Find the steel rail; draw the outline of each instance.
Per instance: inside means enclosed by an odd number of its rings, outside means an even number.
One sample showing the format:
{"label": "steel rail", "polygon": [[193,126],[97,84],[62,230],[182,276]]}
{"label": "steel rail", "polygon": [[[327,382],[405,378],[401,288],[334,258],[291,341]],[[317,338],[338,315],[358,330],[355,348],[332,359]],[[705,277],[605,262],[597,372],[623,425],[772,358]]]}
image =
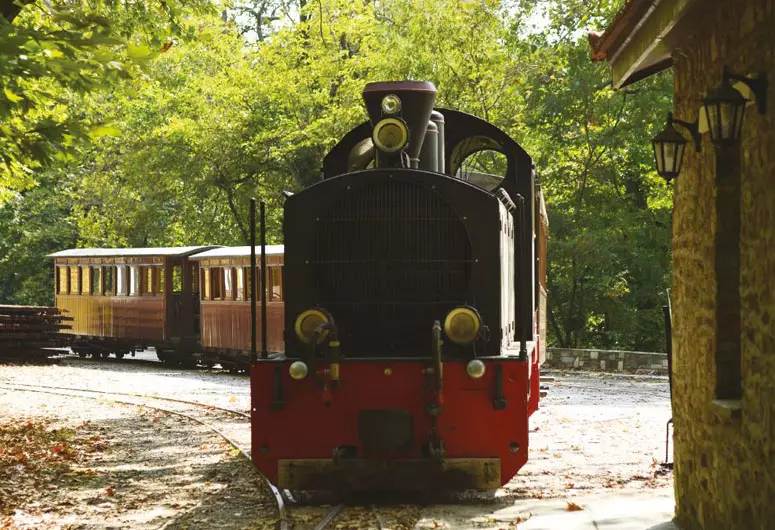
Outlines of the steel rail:
{"label": "steel rail", "polygon": [[370,507],[375,518],[377,523],[377,526],[378,530],[382,530],[386,528],[384,521],[382,517],[376,507],[373,503]]}
{"label": "steel rail", "polygon": [[68,390],[80,392],[99,393],[106,394],[119,395],[137,397],[195,405],[213,410],[217,410],[243,417],[247,419],[251,419],[250,414],[232,409],[207,404],[199,402],[146,394],[108,391],[92,389],[86,389],[45,385],[32,385],[28,383],[7,382],[3,384],[18,386],[27,386],[37,388],[42,388],[62,390]]}
{"label": "steel rail", "polygon": [[332,522],[345,506],[344,504],[338,504],[340,505],[333,506],[324,517],[314,528],[314,530],[324,530]]}
{"label": "steel rail", "polygon": [[[234,440],[217,428],[193,416],[182,412],[151,405],[102,397],[101,398],[61,392],[56,392],[43,385],[33,388],[37,385],[25,385],[32,388],[26,388],[6,383],[0,387],[18,391],[42,393],[87,399],[103,399],[115,403],[157,410],[188,419],[205,427],[218,435],[233,447],[245,458],[252,463],[250,455]],[[285,504],[280,490],[255,468],[251,466],[261,477],[272,493],[277,504],[279,517],[278,526],[279,530],[290,530]],[[96,391],[89,389],[77,389],[71,388],[70,390],[76,392],[96,392],[102,394],[111,394],[111,392]],[[187,402],[208,409],[211,406],[195,402]],[[141,396],[150,399],[165,399],[149,396]],[[228,409],[221,409],[228,412],[238,412]]]}

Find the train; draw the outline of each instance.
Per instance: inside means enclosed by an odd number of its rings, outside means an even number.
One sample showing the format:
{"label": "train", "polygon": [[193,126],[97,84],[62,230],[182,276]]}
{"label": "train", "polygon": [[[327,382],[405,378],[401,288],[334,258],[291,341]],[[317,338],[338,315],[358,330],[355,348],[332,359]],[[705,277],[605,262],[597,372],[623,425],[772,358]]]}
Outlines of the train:
{"label": "train", "polygon": [[273,483],[290,490],[493,490],[507,483],[528,460],[528,418],[539,408],[539,379],[546,348],[546,262],[548,223],[543,196],[531,156],[512,138],[492,123],[461,111],[435,107],[436,87],[428,81],[367,83],[362,93],[368,119],[345,134],[325,155],[319,180],[298,193],[284,193],[283,244],[266,247],[267,271],[254,271],[265,279],[266,331],[259,339],[259,348],[270,355],[251,358],[251,331],[262,324],[260,315],[251,323],[249,247],[208,246],[142,249],[72,249],[54,253],[56,305],[73,316],[72,350],[83,356],[123,355],[153,345],[162,361],[178,364],[201,362],[247,369],[251,380],[252,463]]}
{"label": "train", "polygon": [[528,419],[538,408],[540,395],[539,374],[546,342],[546,242],[549,224],[533,161],[525,150],[499,127],[469,114],[434,106],[437,91],[433,83],[421,81],[369,82],[362,91],[368,119],[348,132],[324,157],[321,180],[286,198],[284,209],[284,264],[285,344],[283,357],[259,360],[250,367],[252,411],[252,458],[255,466],[277,486],[293,490],[494,490],[508,482],[528,460]]}
{"label": "train", "polygon": [[[119,358],[153,347],[159,360],[175,366],[213,365],[218,364],[235,372],[246,370],[251,360],[250,247],[192,246],[160,248],[83,248],[62,250],[49,255],[54,262],[55,305],[72,319],[70,329],[62,331],[68,335],[70,349],[82,357]],[[266,249],[266,348],[261,337],[257,345],[259,349],[273,355],[281,354],[284,348],[283,255],[283,245],[268,245]],[[256,326],[261,327],[261,312],[256,317]],[[261,247],[255,250],[261,256]]]}

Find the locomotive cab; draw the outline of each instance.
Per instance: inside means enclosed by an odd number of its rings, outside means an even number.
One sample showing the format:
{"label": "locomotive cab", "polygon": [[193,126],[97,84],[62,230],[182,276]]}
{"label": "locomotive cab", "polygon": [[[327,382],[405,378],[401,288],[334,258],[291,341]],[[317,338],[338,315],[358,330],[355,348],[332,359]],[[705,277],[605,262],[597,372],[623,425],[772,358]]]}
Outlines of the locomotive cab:
{"label": "locomotive cab", "polygon": [[[527,460],[529,415],[537,409],[540,317],[536,241],[537,193],[532,161],[524,150],[496,126],[462,112],[433,107],[436,91],[431,83],[406,81],[368,84],[362,93],[370,119],[352,130],[325,156],[322,180],[288,198],[285,207],[285,359],[261,360],[251,369],[254,464],[281,487],[304,489],[494,489],[508,481]],[[460,170],[464,159],[485,148],[497,148],[506,162],[502,179],[491,178],[490,189]]]}

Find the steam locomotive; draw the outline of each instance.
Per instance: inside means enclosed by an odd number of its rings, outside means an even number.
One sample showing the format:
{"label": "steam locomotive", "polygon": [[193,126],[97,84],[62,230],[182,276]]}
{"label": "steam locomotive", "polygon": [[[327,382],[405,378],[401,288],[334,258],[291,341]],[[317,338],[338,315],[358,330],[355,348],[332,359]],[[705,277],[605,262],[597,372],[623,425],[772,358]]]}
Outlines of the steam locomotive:
{"label": "steam locomotive", "polygon": [[304,490],[494,489],[506,483],[528,460],[528,418],[539,406],[539,372],[545,344],[545,276],[547,219],[532,160],[522,147],[495,125],[463,112],[434,107],[436,88],[426,81],[372,82],[362,91],[369,119],[346,134],[325,156],[321,180],[286,199],[284,217],[284,247],[285,356],[259,360],[250,369],[252,401],[252,456],[254,464],[279,487]]}

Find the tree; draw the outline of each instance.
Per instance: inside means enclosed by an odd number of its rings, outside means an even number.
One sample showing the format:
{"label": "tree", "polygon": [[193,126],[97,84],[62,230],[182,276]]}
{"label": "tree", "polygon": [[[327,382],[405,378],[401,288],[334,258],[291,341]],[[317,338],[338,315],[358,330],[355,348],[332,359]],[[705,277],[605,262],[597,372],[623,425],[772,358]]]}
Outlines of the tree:
{"label": "tree", "polygon": [[[663,337],[661,309],[669,282],[671,191],[654,171],[650,140],[661,126],[671,102],[671,75],[667,73],[645,82],[636,90],[613,91],[609,85],[609,74],[602,65],[590,63],[586,37],[574,33],[576,22],[555,2],[549,2],[548,28],[529,40],[528,48],[534,68],[524,79],[526,98],[524,125],[517,135],[534,155],[546,198],[550,221],[549,294],[549,321],[552,340],[559,346],[653,350],[662,349]],[[617,3],[603,2],[601,10],[589,14],[605,20],[617,7]]]}
{"label": "tree", "polygon": [[182,19],[184,6],[189,12],[210,9],[207,0],[163,0],[147,2],[115,2],[108,0],[75,3],[64,0],[49,2],[24,0],[3,3],[0,19],[0,111],[0,203],[14,191],[34,185],[34,170],[57,160],[62,161],[73,155],[72,148],[79,141],[111,132],[96,116],[82,117],[72,112],[67,105],[70,93],[86,93],[109,86],[130,75],[144,62],[169,47],[173,37],[190,38],[191,30]]}
{"label": "tree", "polygon": [[[151,8],[134,23],[128,12],[112,13],[106,0],[87,14],[107,19],[104,36],[121,42],[98,46],[110,56],[125,58],[120,69],[103,62],[94,47],[68,58],[85,64],[84,87],[48,73],[53,63],[41,49],[41,75],[34,86],[10,85],[10,91],[27,99],[51,86],[45,97],[58,105],[7,106],[10,118],[0,116],[0,128],[12,123],[22,133],[49,113],[53,125],[69,132],[49,137],[35,132],[49,158],[36,158],[28,148],[14,148],[21,167],[36,168],[37,187],[19,194],[0,213],[0,247],[26,257],[27,270],[15,269],[11,261],[0,262],[0,297],[18,300],[50,295],[49,264],[40,256],[66,246],[143,246],[208,243],[246,244],[249,197],[268,201],[270,242],[281,242],[282,190],[296,190],[317,181],[323,156],[349,129],[366,119],[360,92],[369,80],[431,79],[439,90],[438,105],[474,113],[500,126],[520,142],[533,157],[547,201],[550,224],[549,265],[549,314],[551,343],[563,346],[656,350],[662,347],[661,297],[669,284],[671,191],[653,170],[650,142],[671,102],[669,73],[640,84],[637,90],[612,91],[604,66],[591,63],[583,27],[603,28],[621,4],[621,0],[523,0],[516,2],[453,0],[320,0],[313,2],[246,0],[237,5],[256,11],[248,20],[214,15],[176,11],[184,35],[197,35],[166,48],[167,37],[176,34],[164,19],[155,22]],[[42,11],[28,12],[26,22],[52,31]],[[49,227],[33,221],[50,210],[61,221]],[[92,143],[75,142],[77,129],[94,137]],[[18,222],[35,226],[28,236],[20,235]],[[18,67],[8,59],[0,76]],[[248,26],[260,38],[240,36]]]}

